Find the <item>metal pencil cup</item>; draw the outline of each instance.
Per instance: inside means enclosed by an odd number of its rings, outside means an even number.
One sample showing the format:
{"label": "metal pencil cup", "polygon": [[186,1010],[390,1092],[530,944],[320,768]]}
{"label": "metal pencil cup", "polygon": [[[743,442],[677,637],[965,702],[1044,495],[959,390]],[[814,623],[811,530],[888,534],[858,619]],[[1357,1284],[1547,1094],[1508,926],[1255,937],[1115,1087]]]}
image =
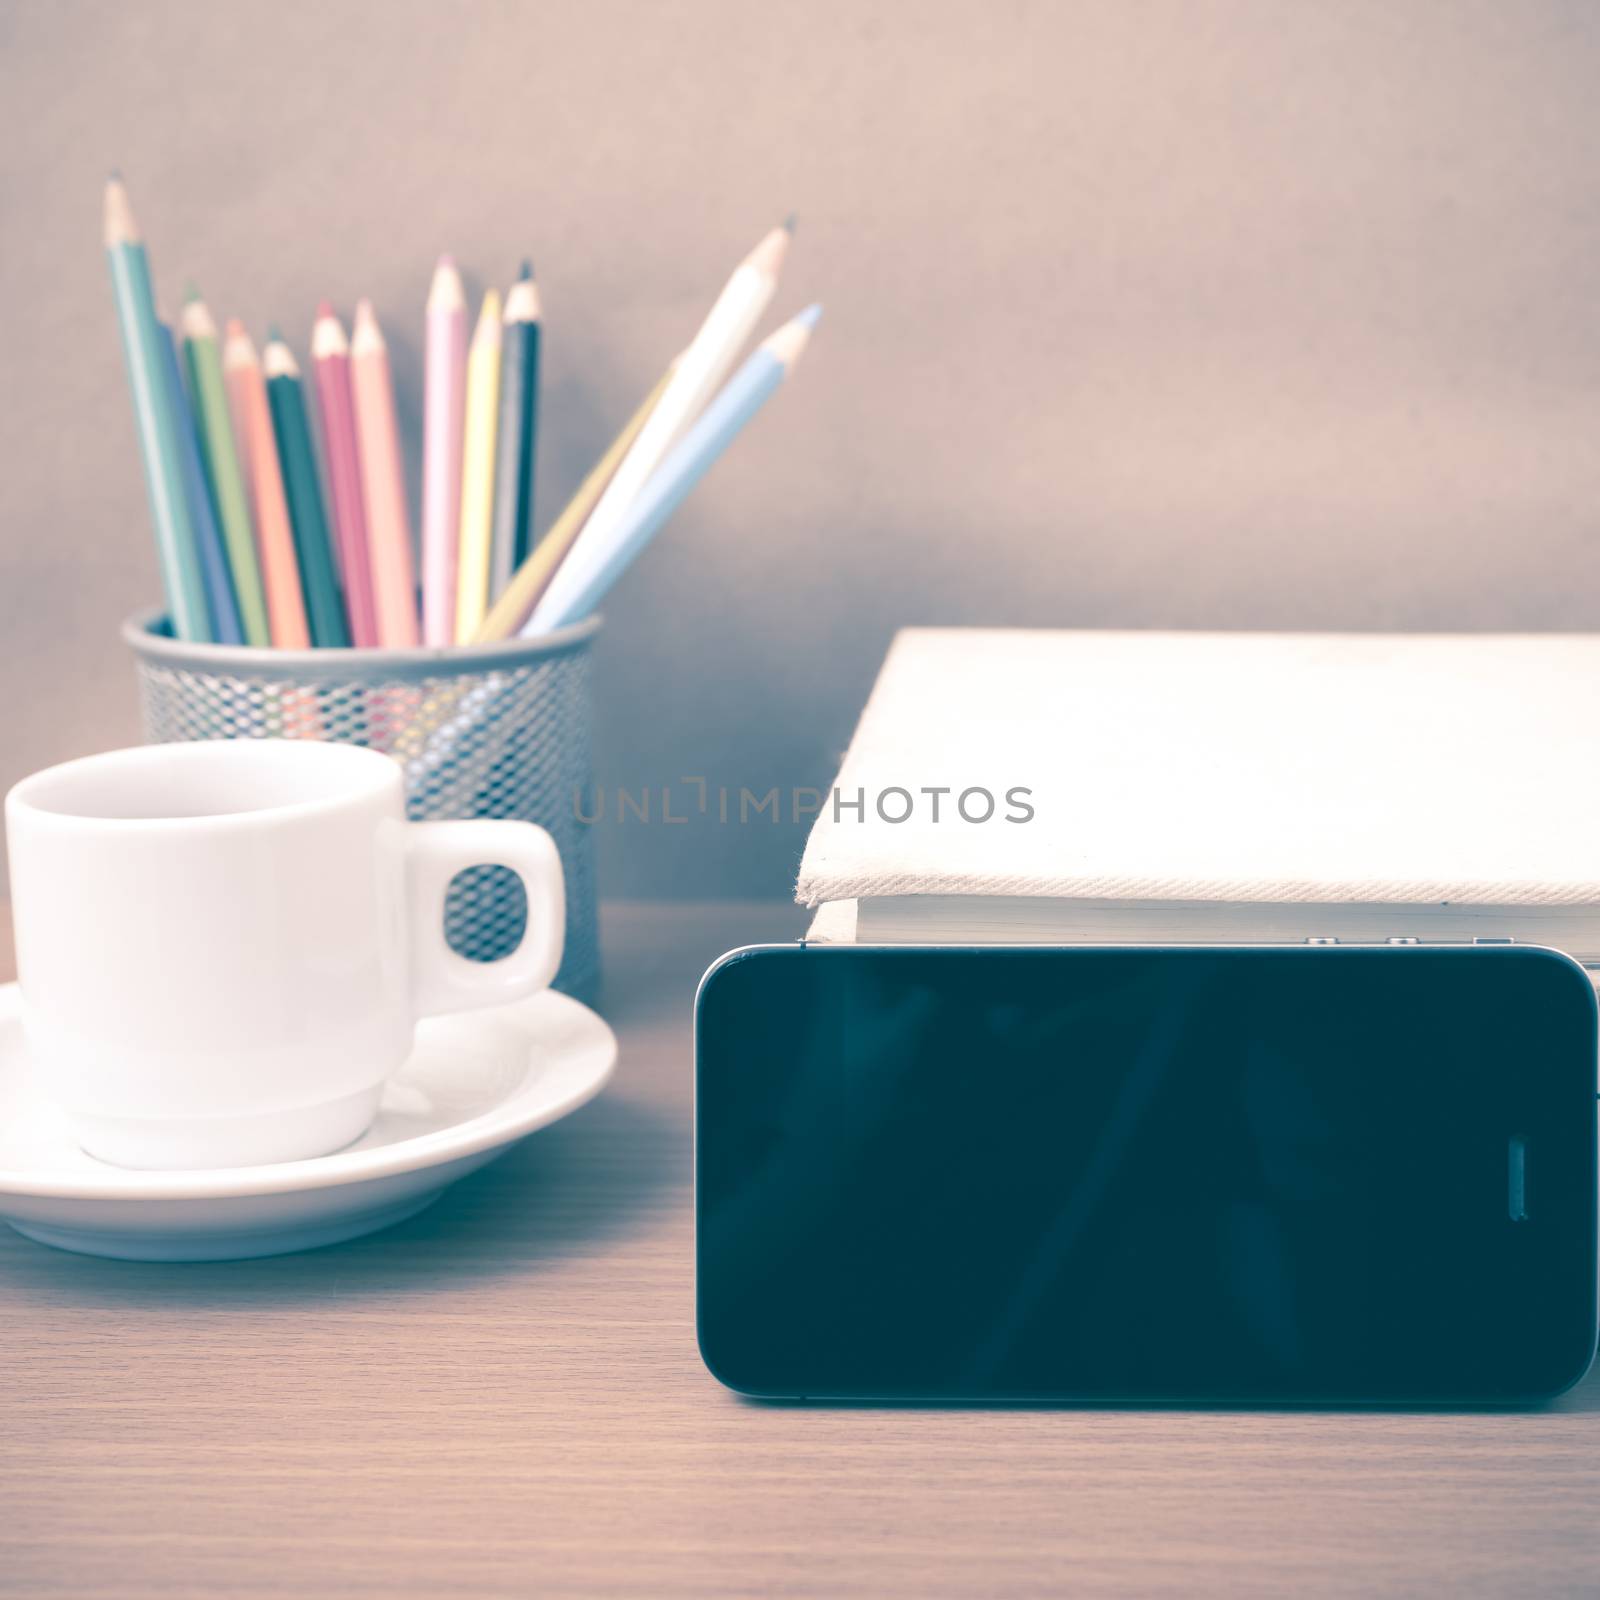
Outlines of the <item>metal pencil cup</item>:
{"label": "metal pencil cup", "polygon": [[[589,647],[601,623],[595,617],[540,639],[449,650],[272,650],[180,642],[171,637],[164,613],[153,612],[131,617],[122,630],[137,659],[147,738],[152,742],[239,738],[311,738],[364,745],[391,754],[404,766],[409,814],[413,820],[508,818],[533,821],[551,832],[565,872],[567,915],[565,954],[555,987],[580,998],[592,998],[600,973],[592,841],[577,804],[592,791]],[[526,902],[520,881],[506,869],[489,865],[458,875],[446,902],[446,933],[452,946],[470,959],[493,960],[515,948],[525,924]]]}

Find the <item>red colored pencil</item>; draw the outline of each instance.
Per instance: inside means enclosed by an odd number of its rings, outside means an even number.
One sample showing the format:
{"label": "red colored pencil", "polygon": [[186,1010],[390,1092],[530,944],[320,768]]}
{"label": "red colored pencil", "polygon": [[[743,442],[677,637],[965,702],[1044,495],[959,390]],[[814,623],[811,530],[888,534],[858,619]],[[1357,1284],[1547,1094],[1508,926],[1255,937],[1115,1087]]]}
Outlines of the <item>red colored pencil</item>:
{"label": "red colored pencil", "polygon": [[310,345],[323,431],[331,502],[352,642],[356,647],[375,647],[380,643],[369,554],[352,390],[348,339],[329,302],[320,303]]}

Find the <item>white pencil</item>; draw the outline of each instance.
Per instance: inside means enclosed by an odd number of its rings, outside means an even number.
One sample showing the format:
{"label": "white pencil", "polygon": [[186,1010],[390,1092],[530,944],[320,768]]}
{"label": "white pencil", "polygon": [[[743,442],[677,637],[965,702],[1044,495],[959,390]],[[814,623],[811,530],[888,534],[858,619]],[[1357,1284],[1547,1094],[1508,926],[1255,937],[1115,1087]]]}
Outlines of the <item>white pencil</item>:
{"label": "white pencil", "polygon": [[590,545],[589,559],[580,565],[567,557],[521,632],[524,637],[558,629],[591,614],[614,583],[654,537],[693,488],[784,381],[798,359],[820,317],[822,307],[813,305],[768,337],[746,361],[671,452],[631,505],[607,545]]}
{"label": "white pencil", "polygon": [[461,276],[452,257],[441,256],[434,274],[426,306],[423,494],[422,499],[423,639],[428,646],[445,646],[454,640],[467,352],[466,304]]}
{"label": "white pencil", "polygon": [[562,571],[586,571],[596,551],[608,551],[618,527],[638,493],[722,383],[772,299],[794,226],[794,217],[770,231],[734,271],[693,340],[681,358],[669,384],[563,562]]}

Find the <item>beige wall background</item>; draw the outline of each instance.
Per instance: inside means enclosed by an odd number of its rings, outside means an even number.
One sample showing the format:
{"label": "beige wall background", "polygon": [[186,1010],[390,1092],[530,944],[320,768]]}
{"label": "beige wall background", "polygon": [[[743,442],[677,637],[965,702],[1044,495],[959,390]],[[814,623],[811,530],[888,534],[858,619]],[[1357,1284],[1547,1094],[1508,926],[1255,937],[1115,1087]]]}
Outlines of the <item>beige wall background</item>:
{"label": "beige wall background", "polygon": [[[434,256],[453,249],[478,289],[535,256],[548,319],[541,494],[552,511],[700,317],[736,258],[791,207],[802,221],[773,317],[821,298],[827,319],[796,378],[610,601],[599,670],[601,782],[636,789],[694,775],[735,788],[826,784],[892,630],[907,622],[1246,628],[1589,629],[1600,605],[1600,8],[1558,3],[834,3],[424,3],[10,4],[0,6],[0,786],[41,764],[138,738],[133,679],[115,624],[158,591],[98,229],[104,170],[126,172],[168,306],[192,276],[220,312],[281,322],[302,353],[316,299],[375,297],[394,348],[405,425],[417,427],[422,303]],[[804,830],[695,823],[601,827],[604,882],[613,893],[781,893]]]}

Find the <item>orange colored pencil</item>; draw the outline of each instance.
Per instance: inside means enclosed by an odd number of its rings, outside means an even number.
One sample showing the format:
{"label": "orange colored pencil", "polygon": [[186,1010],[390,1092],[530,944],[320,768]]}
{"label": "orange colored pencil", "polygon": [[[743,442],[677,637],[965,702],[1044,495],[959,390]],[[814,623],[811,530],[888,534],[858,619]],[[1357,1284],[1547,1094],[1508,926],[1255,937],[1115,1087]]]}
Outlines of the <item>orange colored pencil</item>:
{"label": "orange colored pencil", "polygon": [[362,299],[357,305],[350,344],[350,370],[379,644],[391,648],[409,648],[418,645],[419,625],[413,558],[391,372],[386,345],[370,300]]}
{"label": "orange colored pencil", "polygon": [[240,443],[249,462],[248,479],[252,492],[258,550],[266,594],[271,643],[277,648],[306,649],[310,640],[300,576],[264,377],[253,343],[239,319],[229,320],[222,361],[241,426]]}

